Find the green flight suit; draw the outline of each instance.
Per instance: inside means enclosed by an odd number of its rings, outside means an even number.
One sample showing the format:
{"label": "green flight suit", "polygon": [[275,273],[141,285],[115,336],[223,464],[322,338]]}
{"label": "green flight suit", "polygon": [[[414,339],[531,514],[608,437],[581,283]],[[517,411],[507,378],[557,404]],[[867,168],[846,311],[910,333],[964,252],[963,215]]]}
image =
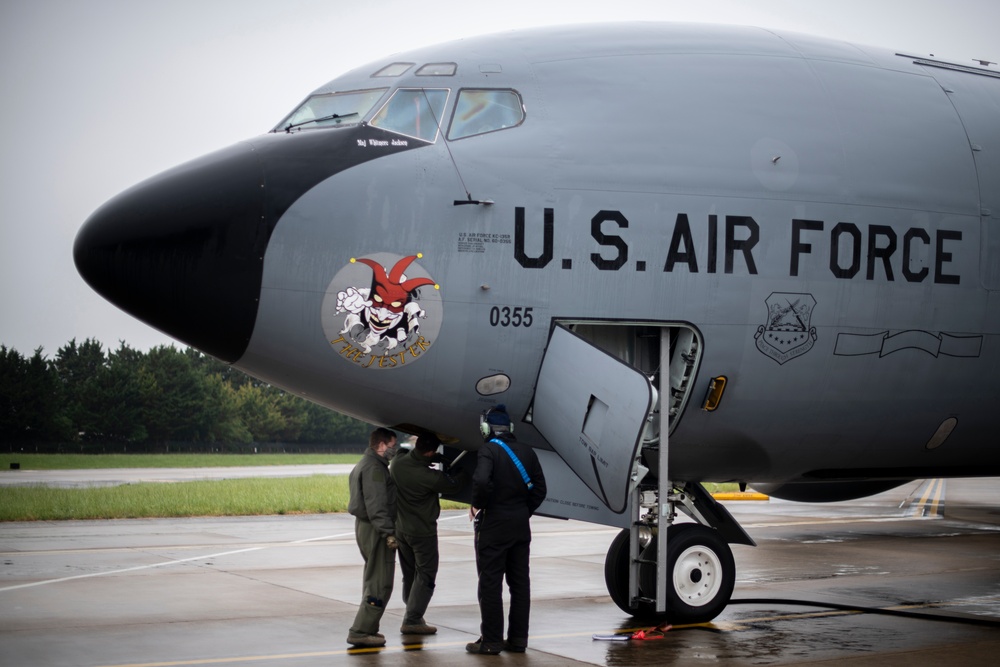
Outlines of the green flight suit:
{"label": "green flight suit", "polygon": [[414,450],[396,457],[390,465],[390,472],[396,486],[398,497],[396,534],[399,544],[400,563],[403,573],[403,599],[407,606],[402,625],[418,625],[426,623],[423,617],[433,593],[439,564],[437,522],[440,512],[439,493],[454,494],[461,490],[467,482],[467,475],[460,471],[455,477],[430,467],[431,459]]}
{"label": "green flight suit", "polygon": [[388,461],[369,448],[349,475],[350,498],[348,508],[349,513],[356,517],[355,530],[358,547],[365,562],[363,577],[363,592],[362,601],[350,631],[356,634],[373,635],[378,633],[379,623],[392,592],[395,567],[395,550],[388,548],[386,538],[395,535],[396,501],[396,489],[388,470]]}

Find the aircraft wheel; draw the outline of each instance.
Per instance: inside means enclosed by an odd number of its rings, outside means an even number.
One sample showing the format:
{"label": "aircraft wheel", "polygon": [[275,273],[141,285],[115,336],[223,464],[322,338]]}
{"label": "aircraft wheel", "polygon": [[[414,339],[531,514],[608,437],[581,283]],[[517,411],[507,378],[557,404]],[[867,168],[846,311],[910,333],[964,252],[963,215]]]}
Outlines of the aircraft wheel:
{"label": "aircraft wheel", "polygon": [[[629,561],[630,557],[629,546],[630,530],[624,529],[615,537],[610,546],[606,557],[605,568],[605,578],[607,588],[612,599],[619,608],[626,613],[641,618],[653,618],[655,614],[655,605],[650,603],[640,603],[638,608],[630,608],[629,589]],[[643,565],[643,569],[649,566]]]}
{"label": "aircraft wheel", "polygon": [[[664,618],[675,624],[703,623],[715,618],[728,604],[735,585],[735,564],[731,549],[715,530],[698,524],[685,523],[672,525],[668,537],[668,577],[666,609],[665,614],[656,614],[654,602],[642,602],[635,608],[629,606],[628,586],[629,544],[629,531],[623,530],[613,541],[606,558],[605,571],[606,583],[612,599],[620,609],[637,617],[660,620]],[[656,581],[656,569],[653,563],[644,563],[640,568],[640,596],[655,599]],[[657,549],[654,539],[641,553],[641,559],[655,562]]]}
{"label": "aircraft wheel", "polygon": [[735,585],[735,564],[730,546],[718,534],[716,530],[697,524],[675,524],[668,536],[668,565],[670,578],[667,588],[667,606],[670,619],[675,623],[700,623],[709,621],[721,613],[730,600]]}

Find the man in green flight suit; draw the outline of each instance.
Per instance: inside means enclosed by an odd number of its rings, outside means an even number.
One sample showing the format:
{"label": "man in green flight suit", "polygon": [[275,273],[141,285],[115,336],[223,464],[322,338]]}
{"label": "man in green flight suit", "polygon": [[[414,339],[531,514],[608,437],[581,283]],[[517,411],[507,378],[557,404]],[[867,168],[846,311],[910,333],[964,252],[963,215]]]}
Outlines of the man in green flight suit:
{"label": "man in green flight suit", "polygon": [[398,493],[396,532],[399,548],[399,559],[403,574],[403,599],[406,604],[406,609],[400,630],[403,634],[433,635],[438,629],[426,623],[424,615],[433,594],[439,563],[437,522],[440,512],[439,493],[453,494],[461,490],[469,480],[463,470],[453,477],[446,472],[432,468],[440,441],[432,435],[421,435],[410,452],[394,459],[390,465],[390,472]]}
{"label": "man in green flight suit", "polygon": [[396,490],[387,466],[395,451],[397,438],[393,431],[379,427],[371,433],[368,448],[349,476],[350,495],[348,512],[355,517],[355,533],[358,546],[365,563],[363,575],[363,599],[347,638],[347,643],[357,646],[385,646],[385,637],[378,632],[380,620],[391,595],[395,570],[395,552],[398,546],[395,530],[396,508]]}

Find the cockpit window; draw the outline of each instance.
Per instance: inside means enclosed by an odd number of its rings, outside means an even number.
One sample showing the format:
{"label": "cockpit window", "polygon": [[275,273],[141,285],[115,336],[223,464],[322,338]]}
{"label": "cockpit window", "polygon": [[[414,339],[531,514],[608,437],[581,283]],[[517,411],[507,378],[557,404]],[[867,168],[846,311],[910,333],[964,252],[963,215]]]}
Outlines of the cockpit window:
{"label": "cockpit window", "polygon": [[519,94],[512,90],[480,90],[466,89],[459,92],[448,136],[449,141],[509,128],[519,125],[524,119],[524,108]]}
{"label": "cockpit window", "polygon": [[397,62],[383,67],[372,75],[374,77],[397,77],[401,75],[411,68],[415,63],[409,63]]}
{"label": "cockpit window", "polygon": [[385,93],[387,88],[339,93],[319,94],[310,97],[275,128],[275,132],[283,130],[287,132],[294,130],[332,127],[340,125],[350,125],[359,123]]}
{"label": "cockpit window", "polygon": [[432,143],[436,141],[439,128],[449,93],[449,89],[398,89],[370,121],[370,125]]}
{"label": "cockpit window", "polygon": [[416,71],[416,75],[421,76],[454,76],[458,66],[454,63],[430,63],[422,66]]}

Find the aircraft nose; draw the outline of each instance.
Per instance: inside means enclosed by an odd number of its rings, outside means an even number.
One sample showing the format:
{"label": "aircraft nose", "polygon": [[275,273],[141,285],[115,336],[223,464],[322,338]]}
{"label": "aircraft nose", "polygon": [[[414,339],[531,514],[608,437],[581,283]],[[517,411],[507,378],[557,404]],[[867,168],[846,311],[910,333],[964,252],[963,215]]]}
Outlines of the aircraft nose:
{"label": "aircraft nose", "polygon": [[265,192],[263,171],[251,144],[242,143],[185,164],[150,179],[118,195],[93,213],[78,232],[74,246],[74,259],[79,273],[94,290],[123,310],[180,341],[230,363],[240,358],[247,347],[255,322],[261,283],[264,252],[269,235],[265,217]]}

